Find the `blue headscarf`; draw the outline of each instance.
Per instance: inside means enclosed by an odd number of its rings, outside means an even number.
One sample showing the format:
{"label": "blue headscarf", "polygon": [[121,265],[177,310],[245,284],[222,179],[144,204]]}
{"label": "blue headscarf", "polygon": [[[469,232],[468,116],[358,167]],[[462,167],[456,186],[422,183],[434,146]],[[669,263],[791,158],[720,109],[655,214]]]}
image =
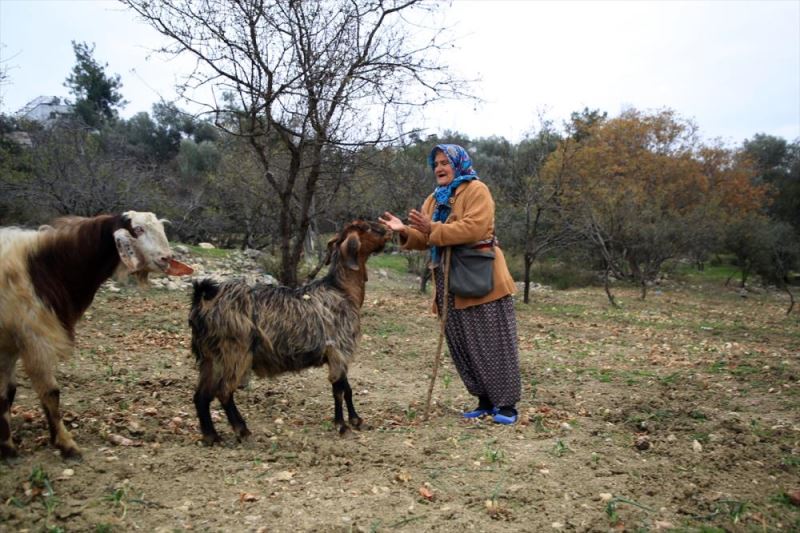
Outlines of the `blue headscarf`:
{"label": "blue headscarf", "polygon": [[[454,171],[454,179],[447,185],[436,187],[433,194],[436,204],[433,215],[432,220],[438,222],[443,222],[447,220],[451,210],[450,200],[458,186],[464,182],[479,179],[478,175],[472,166],[472,162],[468,153],[461,146],[453,144],[439,144],[432,149],[428,157],[428,164],[433,170],[436,153],[441,151],[447,156]],[[431,257],[434,264],[439,263],[440,249],[434,245],[431,249]]]}

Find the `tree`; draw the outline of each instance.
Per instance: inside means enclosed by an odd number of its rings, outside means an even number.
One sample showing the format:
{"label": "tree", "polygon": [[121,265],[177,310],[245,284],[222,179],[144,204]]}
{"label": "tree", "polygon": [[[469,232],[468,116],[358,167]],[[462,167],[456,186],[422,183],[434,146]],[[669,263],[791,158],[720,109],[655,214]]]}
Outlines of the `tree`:
{"label": "tree", "polygon": [[766,239],[764,248],[766,253],[760,256],[755,265],[755,271],[761,276],[763,283],[771,283],[780,289],[786,292],[789,297],[790,301],[786,314],[790,314],[795,306],[795,299],[791,287],[790,275],[796,269],[800,268],[800,239],[791,225],[785,222],[775,221],[770,221],[768,229],[765,235]]}
{"label": "tree", "polygon": [[772,217],[790,224],[794,227],[796,233],[800,236],[800,139],[790,143],[781,138],[764,134],[757,134],[750,140],[745,141],[743,147],[744,152],[754,161],[757,169],[759,181],[770,186],[771,205],[768,212]]}
{"label": "tree", "polygon": [[123,97],[119,91],[122,86],[119,75],[107,76],[104,69],[109,65],[101,65],[94,58],[94,45],[90,47],[85,43],[77,43],[73,40],[72,44],[76,59],[76,63],[64,84],[76,98],[74,104],[74,113],[83,120],[86,125],[92,128],[98,128],[117,117],[117,108],[124,106]]}
{"label": "tree", "polygon": [[502,206],[498,211],[500,222],[497,226],[505,228],[507,243],[510,249],[520,252],[523,257],[524,293],[523,302],[529,303],[531,275],[531,269],[535,260],[543,254],[569,244],[574,233],[566,219],[561,204],[563,189],[563,174],[558,172],[548,175],[542,173],[546,161],[557,148],[569,149],[570,143],[559,144],[560,137],[548,121],[542,120],[542,128],[524,138],[508,157],[509,167],[494,176]]}
{"label": "tree", "polygon": [[609,289],[609,275],[634,282],[640,286],[642,299],[646,297],[647,285],[656,279],[665,261],[687,253],[699,227],[691,224],[709,214],[709,206],[718,205],[740,215],[760,206],[765,198],[763,188],[753,185],[746,158],[739,158],[736,153],[718,148],[702,150],[696,138],[694,125],[668,110],[647,114],[632,109],[613,119],[597,122],[588,128],[569,161],[564,157],[565,149],[557,150],[548,162],[550,173],[562,168],[566,179],[564,201],[572,218],[604,262],[607,294],[613,305],[615,300]]}
{"label": "tree", "polygon": [[607,112],[602,112],[598,109],[590,109],[586,106],[582,111],[571,113],[570,120],[566,125],[572,139],[577,142],[581,142],[590,136],[594,128],[606,120],[608,115]]}
{"label": "tree", "polygon": [[336,148],[351,149],[365,145],[377,145],[392,139],[392,128],[413,106],[456,93],[458,86],[441,66],[427,59],[441,45],[438,36],[447,34],[438,28],[429,42],[407,30],[406,21],[427,4],[421,0],[322,1],[204,0],[122,0],[149,24],[173,41],[165,52],[190,54],[197,60],[198,67],[182,86],[183,94],[192,99],[192,90],[201,87],[210,89],[218,96],[203,103],[219,126],[246,139],[261,165],[261,181],[272,190],[279,203],[278,225],[281,259],[280,281],[290,285],[297,284],[297,269],[311,222],[311,215],[321,180],[336,177],[323,163]]}
{"label": "tree", "polygon": [[149,205],[155,192],[148,169],[138,167],[129,153],[128,147],[121,136],[111,134],[107,135],[87,130],[83,122],[73,117],[63,117],[47,127],[32,127],[27,131],[31,145],[24,149],[28,168],[24,178],[8,182],[3,179],[16,200],[24,204],[34,215],[30,219],[42,221],[57,215],[93,216],[105,212],[115,212],[125,209],[142,209]]}
{"label": "tree", "polygon": [[24,210],[19,194],[22,186],[29,178],[31,170],[31,153],[18,140],[21,133],[18,121],[11,117],[0,114],[0,226],[12,222],[18,223],[25,220]]}
{"label": "tree", "polygon": [[144,161],[151,161],[157,164],[163,164],[174,158],[178,153],[182,137],[181,131],[156,123],[147,112],[139,112],[124,123],[125,136],[132,149],[136,150],[140,159]]}

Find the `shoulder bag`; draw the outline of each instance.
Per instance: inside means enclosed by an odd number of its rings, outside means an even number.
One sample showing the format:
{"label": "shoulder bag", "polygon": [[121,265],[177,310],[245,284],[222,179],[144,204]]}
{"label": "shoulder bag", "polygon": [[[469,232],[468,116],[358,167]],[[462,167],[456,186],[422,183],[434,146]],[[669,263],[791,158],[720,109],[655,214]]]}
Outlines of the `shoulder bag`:
{"label": "shoulder bag", "polygon": [[484,246],[479,242],[476,248],[476,244],[468,245],[451,246],[449,281],[449,290],[454,294],[461,297],[476,298],[484,296],[493,290],[493,267],[495,255],[492,245]]}

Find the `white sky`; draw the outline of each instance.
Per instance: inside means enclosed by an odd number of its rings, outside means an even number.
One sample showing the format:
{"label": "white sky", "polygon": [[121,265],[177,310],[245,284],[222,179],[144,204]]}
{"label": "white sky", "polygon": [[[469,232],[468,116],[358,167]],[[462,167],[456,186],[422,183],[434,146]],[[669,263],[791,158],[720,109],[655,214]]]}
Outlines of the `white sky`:
{"label": "white sky", "polygon": [[[574,111],[596,107],[612,116],[631,106],[647,111],[668,107],[697,123],[703,136],[737,144],[759,132],[794,140],[800,138],[800,0],[684,1],[552,1],[456,0],[447,11],[441,26],[451,25],[460,47],[444,59],[462,77],[483,79],[474,89],[486,102],[479,104],[452,102],[430,105],[419,123],[434,132],[450,129],[475,137],[500,136],[516,142],[537,123],[541,111],[558,125]],[[121,74],[123,95],[129,102],[122,116],[149,110],[159,96],[172,100],[176,78],[188,63],[149,54],[163,39],[113,0],[0,0],[0,60],[9,69],[10,83],[0,88],[2,112],[13,113],[37,95],[70,96],[63,84],[75,62],[71,40],[96,44],[95,59],[107,65],[106,74]]]}

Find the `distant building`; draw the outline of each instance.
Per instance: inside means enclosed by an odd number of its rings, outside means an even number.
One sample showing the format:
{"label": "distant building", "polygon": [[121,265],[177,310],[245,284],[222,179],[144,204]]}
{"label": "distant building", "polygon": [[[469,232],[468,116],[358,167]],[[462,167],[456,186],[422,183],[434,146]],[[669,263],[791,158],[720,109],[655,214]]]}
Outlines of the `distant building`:
{"label": "distant building", "polygon": [[59,97],[51,96],[40,96],[31,101],[14,114],[16,118],[39,122],[45,124],[51,121],[57,115],[71,113],[71,106],[63,103]]}

